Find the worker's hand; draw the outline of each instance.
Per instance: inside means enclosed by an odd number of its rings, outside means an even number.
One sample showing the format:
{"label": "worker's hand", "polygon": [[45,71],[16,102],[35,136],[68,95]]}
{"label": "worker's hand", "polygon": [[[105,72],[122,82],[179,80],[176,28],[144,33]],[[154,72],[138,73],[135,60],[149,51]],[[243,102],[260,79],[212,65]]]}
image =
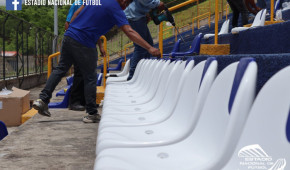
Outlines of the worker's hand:
{"label": "worker's hand", "polygon": [[106,52],[103,47],[101,48],[99,48],[100,50],[101,55],[100,53],[101,57],[105,57],[106,56]]}
{"label": "worker's hand", "polygon": [[160,53],[159,49],[152,47],[150,48],[149,48],[148,52],[153,56],[160,58],[161,57],[161,53]]}
{"label": "worker's hand", "polygon": [[160,3],[158,7],[159,12],[160,11],[163,11],[165,8],[165,6],[163,2],[161,0]]}

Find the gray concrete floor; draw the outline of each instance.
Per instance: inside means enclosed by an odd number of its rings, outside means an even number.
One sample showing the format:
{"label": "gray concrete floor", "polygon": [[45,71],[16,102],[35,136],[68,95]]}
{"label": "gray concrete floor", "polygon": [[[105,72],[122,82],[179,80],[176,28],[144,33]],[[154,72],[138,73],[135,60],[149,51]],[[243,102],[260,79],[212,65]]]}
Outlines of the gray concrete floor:
{"label": "gray concrete floor", "polygon": [[[73,111],[66,109],[50,109],[52,116],[50,117],[44,117],[38,114],[19,127],[9,128],[9,135],[4,140],[0,141],[0,170],[11,170],[22,169],[26,170],[37,169],[74,169],[78,170],[85,169],[93,169],[95,157],[96,142],[97,134],[98,124],[86,124],[82,122],[82,118],[85,114],[85,111]],[[43,86],[31,89],[31,99],[36,99]],[[67,85],[64,78],[55,91],[54,96],[57,91]],[[53,97],[53,101],[57,101],[62,100],[62,98],[56,99],[58,98]]]}

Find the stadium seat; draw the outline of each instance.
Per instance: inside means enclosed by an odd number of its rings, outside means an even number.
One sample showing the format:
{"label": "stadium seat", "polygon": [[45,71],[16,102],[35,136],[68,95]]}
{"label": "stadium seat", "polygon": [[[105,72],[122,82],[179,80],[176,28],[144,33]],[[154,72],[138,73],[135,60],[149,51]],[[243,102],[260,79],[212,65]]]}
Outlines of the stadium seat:
{"label": "stadium seat", "polygon": [[51,108],[67,108],[69,103],[69,98],[72,85],[68,85],[70,86],[67,86],[67,89],[64,97],[62,102],[53,102],[48,104],[48,107]]}
{"label": "stadium seat", "polygon": [[199,33],[193,40],[191,46],[189,50],[185,52],[172,52],[171,54],[172,58],[179,56],[182,56],[195,55],[199,54],[200,50],[200,46],[202,35],[202,33]]}
{"label": "stadium seat", "polygon": [[[226,20],[223,24],[219,33],[218,34],[218,35],[227,34],[228,34],[229,30],[229,20],[230,19]],[[210,38],[211,37],[215,36],[215,34],[205,34],[203,38],[206,39]]]}
{"label": "stadium seat", "polygon": [[[123,61],[125,60],[121,59],[120,59],[116,67],[107,67],[107,73],[109,73],[109,71],[121,71]],[[104,70],[103,69],[103,65],[101,68],[101,72],[102,74]]]}
{"label": "stadium seat", "polygon": [[[161,80],[166,81],[163,79],[168,79],[169,73],[170,75],[170,70],[174,65],[174,63],[170,64],[169,65],[170,61],[167,61],[162,60],[158,61],[153,61],[151,65],[151,67],[147,67],[150,69],[145,68],[144,75],[140,78],[141,80],[136,83],[129,88],[124,90],[123,93],[117,93],[117,91],[113,91],[110,93],[105,95],[104,102],[103,111],[105,111],[107,106],[107,104],[111,108],[115,106],[122,105],[131,105],[142,104],[146,103],[151,100],[156,93],[159,83],[160,85]],[[132,100],[133,98],[134,96],[134,101]],[[121,91],[120,89],[117,90]]]}
{"label": "stadium seat", "polygon": [[121,59],[120,59],[117,65],[118,66],[111,68],[113,67],[109,67],[107,70],[107,72],[112,71],[121,71],[123,61],[125,60]]}
{"label": "stadium seat", "polygon": [[137,147],[117,148],[111,148],[105,149],[98,154],[95,163],[95,170],[105,169],[132,170],[158,170],[195,169],[201,165],[207,164],[219,154],[226,156],[231,154],[232,149],[239,137],[255,96],[256,81],[257,73],[257,64],[252,58],[244,58],[237,62],[229,65],[217,76],[209,92],[199,119],[193,132],[188,134],[187,138],[179,142],[164,146],[136,148]]}
{"label": "stadium seat", "polygon": [[[124,98],[122,97],[116,99],[112,99],[108,100],[105,97],[104,106],[106,103],[106,107],[104,107],[103,108],[103,113],[104,115],[113,114],[122,114],[143,113],[148,112],[153,110],[160,106],[164,98],[167,94],[165,93],[176,89],[171,87],[174,86],[179,83],[177,82],[179,81],[183,71],[184,71],[185,65],[186,62],[178,61],[169,64],[168,71],[164,71],[164,72],[159,83],[159,86],[154,89],[153,89],[147,94],[152,94],[148,97],[149,96],[145,96],[147,97],[141,96],[137,98],[130,98],[124,102]],[[126,105],[123,104],[125,103]]]}
{"label": "stadium seat", "polygon": [[123,69],[120,73],[114,73],[116,74],[112,73],[109,73],[105,76],[108,77],[122,77],[128,74],[130,69],[130,60],[131,59],[127,60],[125,65]]}
{"label": "stadium seat", "polygon": [[73,82],[73,80],[74,76],[72,75],[73,76],[66,77],[67,85],[71,85]]}
{"label": "stadium seat", "polygon": [[[66,78],[68,86],[67,84],[67,86],[56,93],[56,97],[61,96],[65,96],[66,93],[68,88],[71,86],[72,86],[73,82],[73,78],[75,77],[71,76]],[[101,86],[102,80],[102,74],[97,74],[97,79],[96,86]]]}
{"label": "stadium seat", "polygon": [[[159,111],[154,114],[144,116],[143,114],[139,114],[133,117],[138,116],[144,118],[138,123],[143,123],[143,120],[152,117],[156,117],[164,116],[163,121],[148,125],[130,126],[122,125],[124,126],[104,127],[107,123],[103,123],[99,127],[97,146],[97,151],[99,152],[105,148],[120,146],[126,146],[143,147],[165,145],[177,142],[186,138],[195,126],[207,95],[212,83],[215,78],[217,70],[217,61],[210,58],[208,62],[204,61],[200,63],[192,69],[194,61],[191,61],[189,65],[185,70],[179,83],[175,96],[171,96],[169,100],[173,100],[174,104],[163,103],[163,109],[159,109]],[[145,131],[154,133],[154,135],[148,135]],[[114,116],[117,119],[121,116]],[[172,106],[172,110],[167,108]],[[163,116],[158,114],[163,113]]]}
{"label": "stadium seat", "polygon": [[5,124],[5,123],[0,120],[0,141],[5,138],[8,134],[7,128]]}
{"label": "stadium seat", "polygon": [[103,75],[104,74],[99,73],[98,75],[97,73],[97,77],[96,86],[101,86]]}
{"label": "stadium seat", "polygon": [[252,25],[250,26],[252,27],[236,27],[231,30],[232,34],[236,34],[240,32],[241,31],[242,31],[258,27],[263,26],[264,26],[265,22],[266,14],[267,10],[266,9],[262,9],[264,10],[259,11],[255,17],[255,18]]}
{"label": "stadium seat", "polygon": [[139,73],[143,71],[140,71],[142,67],[142,64],[143,66],[146,62],[150,62],[147,59],[145,63],[145,59],[143,59],[139,61],[136,67],[135,73],[134,74],[131,80],[124,82],[118,82],[110,84],[107,86],[106,87],[106,93],[104,94],[108,94],[112,89],[121,89],[119,88],[123,89],[127,88],[132,85],[134,85],[134,84],[137,79],[138,76],[139,78],[139,74],[141,75],[142,73]]}
{"label": "stadium seat", "polygon": [[167,57],[171,56],[172,53],[173,52],[179,52],[180,48],[181,39],[178,39],[176,43],[175,43],[173,48],[171,52],[171,53],[167,54],[163,54],[163,57]]}
{"label": "stadium seat", "polygon": [[[106,98],[115,98],[119,96],[129,97],[128,96],[130,95],[134,95],[134,96],[138,95],[136,93],[130,94],[128,93],[135,92],[140,93],[140,91],[145,91],[147,87],[148,86],[149,86],[152,80],[152,76],[150,76],[150,74],[152,75],[160,65],[161,68],[162,66],[165,62],[161,60],[160,61],[154,60],[145,60],[143,64],[138,72],[138,73],[137,73],[133,75],[139,74],[138,79],[136,79],[135,83],[131,84],[130,86],[126,87],[119,86],[119,84],[124,84],[121,82],[113,82],[110,84],[108,84],[108,85],[110,89],[106,90],[105,97]],[[123,95],[127,94],[127,96],[125,96]]]}
{"label": "stadium seat", "polygon": [[[265,169],[278,170],[285,170],[289,168],[288,164],[286,169],[286,162],[290,163],[290,116],[289,112],[290,98],[290,89],[289,91],[290,81],[289,77],[290,71],[290,65],[277,73],[268,80],[259,93],[256,98],[241,136],[236,148],[230,158],[226,157],[223,161],[215,162],[215,168],[217,169],[230,170],[247,168],[247,166],[241,166],[241,162],[245,162],[245,158],[258,158],[271,159],[271,161],[265,161]],[[259,161],[248,161],[251,163],[261,162]]]}

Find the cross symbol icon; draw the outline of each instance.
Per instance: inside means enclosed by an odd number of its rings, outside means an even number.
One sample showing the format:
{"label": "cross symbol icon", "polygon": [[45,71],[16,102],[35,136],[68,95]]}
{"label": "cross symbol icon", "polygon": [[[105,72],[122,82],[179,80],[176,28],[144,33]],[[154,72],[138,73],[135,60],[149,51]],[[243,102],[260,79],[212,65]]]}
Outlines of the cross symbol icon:
{"label": "cross symbol icon", "polygon": [[11,3],[14,5],[14,10],[17,10],[17,5],[20,3],[16,0],[15,0]]}

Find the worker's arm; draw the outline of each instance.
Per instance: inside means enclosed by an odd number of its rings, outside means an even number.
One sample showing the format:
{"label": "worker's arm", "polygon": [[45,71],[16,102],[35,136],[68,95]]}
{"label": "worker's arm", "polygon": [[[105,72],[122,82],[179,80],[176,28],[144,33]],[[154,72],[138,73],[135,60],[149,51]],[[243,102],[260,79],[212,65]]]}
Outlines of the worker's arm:
{"label": "worker's arm", "polygon": [[120,27],[121,29],[129,38],[131,40],[135,43],[147,50],[151,55],[155,56],[160,57],[160,53],[159,49],[153,47],[142,38],[137,32],[132,29],[130,25],[124,25]]}
{"label": "worker's arm", "polygon": [[70,23],[72,23],[82,10],[83,10],[84,6],[83,4],[74,14],[72,18]]}
{"label": "worker's arm", "polygon": [[70,23],[66,21],[65,24],[65,32],[68,28]]}

